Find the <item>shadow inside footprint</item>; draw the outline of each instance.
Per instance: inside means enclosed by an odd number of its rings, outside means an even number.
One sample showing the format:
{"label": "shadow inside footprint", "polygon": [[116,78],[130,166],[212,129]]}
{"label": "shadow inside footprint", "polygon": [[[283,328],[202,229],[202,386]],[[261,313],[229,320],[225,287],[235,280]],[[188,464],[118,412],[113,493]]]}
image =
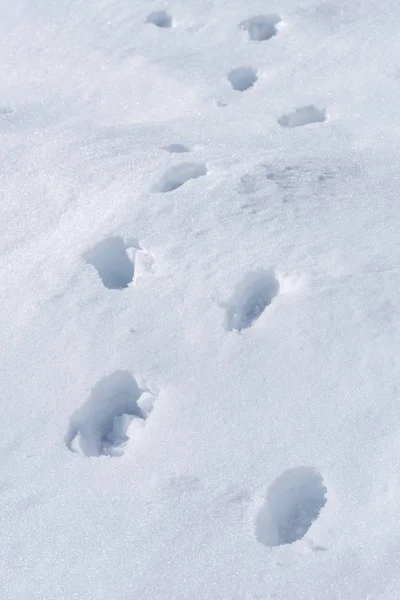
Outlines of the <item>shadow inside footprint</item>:
{"label": "shadow inside footprint", "polygon": [[270,39],[277,34],[277,24],[282,20],[276,13],[271,15],[258,15],[250,18],[242,22],[239,26],[242,29],[248,32],[249,39],[253,41],[265,41]]}
{"label": "shadow inside footprint", "polygon": [[127,252],[127,247],[121,237],[113,236],[103,240],[83,255],[84,260],[95,267],[105,287],[109,289],[122,289],[127,288],[132,281],[134,276],[134,266]]}
{"label": "shadow inside footprint", "polygon": [[270,305],[279,292],[280,286],[278,279],[273,271],[260,270],[248,274],[239,282],[230,300],[224,304],[226,311],[226,328],[229,332],[235,330],[239,332],[252,326],[265,310],[268,305]]}
{"label": "shadow inside footprint", "polygon": [[146,19],[146,23],[150,23],[160,28],[168,28],[172,27],[172,18],[167,12],[162,10],[157,10],[159,11],[154,11],[149,14]]}
{"label": "shadow inside footprint", "polygon": [[3,106],[0,106],[0,117],[5,117],[10,115],[14,112],[12,108]]}
{"label": "shadow inside footprint", "polygon": [[[72,451],[79,451],[86,456],[120,456],[123,452],[123,446],[127,439],[126,433],[133,418],[146,419],[146,415],[137,402],[143,392],[129,372],[120,370],[100,380],[92,389],[90,396],[82,406],[74,412],[70,419],[69,427],[65,437],[65,444]],[[79,444],[78,448],[72,447],[76,438]]]}
{"label": "shadow inside footprint", "polygon": [[157,184],[153,187],[153,191],[163,193],[172,191],[177,189],[189,180],[198,178],[207,174],[207,169],[205,163],[184,163],[172,167],[165,173]]}
{"label": "shadow inside footprint", "polygon": [[274,482],[267,492],[266,499],[257,516],[255,526],[257,540],[268,547],[290,544],[304,537],[326,503],[326,496],[327,490],[322,477],[316,470],[310,467],[300,467],[287,470]]}
{"label": "shadow inside footprint", "polygon": [[173,143],[163,148],[170,153],[185,153],[189,152],[189,148],[186,146],[182,144],[177,143]]}
{"label": "shadow inside footprint", "polygon": [[236,91],[242,92],[252,87],[257,80],[257,75],[255,70],[250,67],[239,67],[231,70],[228,74],[228,79],[231,84],[232,88]]}
{"label": "shadow inside footprint", "polygon": [[289,128],[293,128],[303,126],[314,123],[323,123],[326,119],[326,110],[317,108],[312,105],[308,106],[297,109],[291,113],[284,115],[278,119],[278,123],[283,127]]}

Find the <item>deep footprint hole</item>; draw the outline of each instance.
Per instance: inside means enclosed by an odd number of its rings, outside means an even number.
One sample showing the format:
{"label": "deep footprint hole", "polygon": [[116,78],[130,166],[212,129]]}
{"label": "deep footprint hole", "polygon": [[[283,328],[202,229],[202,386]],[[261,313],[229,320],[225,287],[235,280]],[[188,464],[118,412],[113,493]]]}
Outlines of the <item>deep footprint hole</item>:
{"label": "deep footprint hole", "polygon": [[127,252],[127,247],[121,237],[113,236],[103,240],[83,255],[85,261],[95,267],[101,280],[106,288],[120,290],[128,287],[132,281],[134,276],[134,265]]}
{"label": "deep footprint hole", "polygon": [[242,92],[247,90],[252,87],[257,80],[257,73],[253,68],[249,67],[239,67],[231,70],[228,74],[228,79],[231,85],[234,90]]}
{"label": "deep footprint hole", "polygon": [[127,371],[119,370],[100,380],[92,389],[90,395],[84,404],[74,412],[70,419],[69,426],[64,439],[66,445],[69,450],[80,453],[85,456],[121,456],[123,452],[123,447],[128,438],[127,432],[131,422],[135,418],[145,420],[148,414],[137,404],[144,391],[140,389],[134,377]]}
{"label": "deep footprint hole", "polygon": [[274,482],[268,490],[263,504],[256,518],[255,527],[256,536],[259,542],[269,547],[291,544],[303,538],[318,517],[326,502],[327,489],[322,477],[313,467],[300,467],[287,470]]}

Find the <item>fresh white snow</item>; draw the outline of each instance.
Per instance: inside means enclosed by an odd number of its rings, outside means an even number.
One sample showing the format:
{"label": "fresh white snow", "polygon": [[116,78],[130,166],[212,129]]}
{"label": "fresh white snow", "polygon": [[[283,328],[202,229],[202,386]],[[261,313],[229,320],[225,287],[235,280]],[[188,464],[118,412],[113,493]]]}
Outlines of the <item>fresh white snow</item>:
{"label": "fresh white snow", "polygon": [[0,1],[0,88],[1,278],[0,599],[7,600],[393,600],[400,598],[400,477],[398,456],[400,449],[400,245],[399,171],[400,139],[400,13],[398,2],[370,0],[170,0]]}

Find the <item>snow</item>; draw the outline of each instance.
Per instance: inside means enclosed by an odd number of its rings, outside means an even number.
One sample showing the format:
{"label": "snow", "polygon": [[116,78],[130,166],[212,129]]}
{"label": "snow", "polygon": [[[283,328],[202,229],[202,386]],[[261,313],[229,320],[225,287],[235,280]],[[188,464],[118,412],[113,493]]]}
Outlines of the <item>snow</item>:
{"label": "snow", "polygon": [[354,0],[207,1],[77,0],[3,2],[0,35],[2,82],[0,93],[1,268],[0,307],[2,418],[0,485],[0,596],[2,600],[392,600],[398,597],[400,536],[399,405],[399,184],[397,158],[399,153],[400,47],[396,3]]}

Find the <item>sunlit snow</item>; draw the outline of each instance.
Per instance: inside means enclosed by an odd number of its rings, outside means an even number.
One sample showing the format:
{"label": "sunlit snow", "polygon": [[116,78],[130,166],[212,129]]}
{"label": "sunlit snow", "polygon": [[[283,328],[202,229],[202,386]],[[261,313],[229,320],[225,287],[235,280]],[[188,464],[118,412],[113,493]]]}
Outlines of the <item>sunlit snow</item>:
{"label": "sunlit snow", "polygon": [[155,2],[140,0],[0,1],[0,190],[1,428],[0,447],[0,600],[398,600],[400,596],[399,351],[400,337],[400,217],[399,200],[400,12],[398,3],[355,0],[202,0]]}

